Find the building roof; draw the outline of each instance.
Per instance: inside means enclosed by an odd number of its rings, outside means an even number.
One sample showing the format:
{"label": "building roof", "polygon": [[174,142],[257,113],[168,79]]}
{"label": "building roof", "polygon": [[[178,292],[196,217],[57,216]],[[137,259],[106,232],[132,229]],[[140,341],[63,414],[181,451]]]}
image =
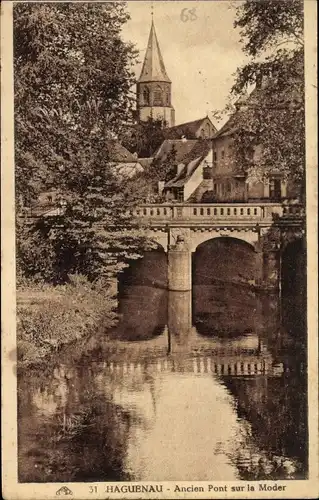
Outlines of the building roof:
{"label": "building roof", "polygon": [[153,161],[153,157],[148,157],[150,158],[138,158],[137,162],[141,164],[143,168],[147,168],[151,165]]}
{"label": "building roof", "polygon": [[166,82],[171,83],[166,71],[159,45],[155,30],[153,19],[152,21],[151,28],[147,47],[143,65],[140,77],[139,76],[138,82]]}
{"label": "building roof", "polygon": [[[266,95],[269,94],[270,85],[273,83],[271,79],[264,77],[261,83],[252,90],[251,93],[243,93],[238,99],[235,104],[236,110],[229,118],[219,131],[217,131],[213,137],[213,139],[233,134],[238,129],[238,125],[243,114],[246,106],[252,107],[259,106],[259,104]],[[299,93],[295,91],[293,87],[289,90],[285,90],[284,98],[286,102],[300,102],[301,97]]]}
{"label": "building roof", "polygon": [[221,128],[219,131],[217,131],[213,137],[213,139],[216,139],[225,136],[230,135],[234,132],[236,131],[238,124],[239,111],[236,111],[231,115],[227,121]]}
{"label": "building roof", "polygon": [[191,151],[185,156],[183,162],[185,165],[176,176],[165,184],[165,188],[176,187],[180,187],[184,186],[197,168],[208,154],[212,148],[212,144],[211,140],[197,140],[195,145]]}
{"label": "building roof", "polygon": [[154,158],[161,160],[159,161],[164,161],[168,155],[172,150],[174,148],[176,152],[176,161],[179,163],[183,161],[185,157],[189,154],[199,141],[198,139],[194,140],[184,140],[180,139],[176,140],[169,139],[165,139],[159,148],[155,153]]}
{"label": "building roof", "polygon": [[114,140],[107,140],[106,143],[106,147],[108,154],[108,161],[111,162],[116,162],[120,163],[131,162],[129,163],[137,162],[137,159],[135,155],[130,152],[123,146],[118,142]]}
{"label": "building roof", "polygon": [[166,183],[165,184],[164,188],[177,187],[181,187],[185,185],[194,172],[201,162],[202,161],[202,157],[200,157],[193,160],[188,164],[176,175],[174,179],[172,179]]}
{"label": "building roof", "polygon": [[184,163],[186,164],[196,158],[201,158],[206,157],[209,152],[212,148],[212,140],[210,139],[198,139],[195,145],[191,150],[184,158],[183,164]]}
{"label": "building roof", "polygon": [[173,127],[168,128],[165,132],[167,137],[173,138],[180,138],[184,136],[187,138],[192,139],[192,138],[196,139],[196,133],[202,124],[207,120],[208,120],[216,131],[218,131],[212,122],[211,122],[210,118],[206,116],[206,117],[196,120],[189,122],[184,123]]}

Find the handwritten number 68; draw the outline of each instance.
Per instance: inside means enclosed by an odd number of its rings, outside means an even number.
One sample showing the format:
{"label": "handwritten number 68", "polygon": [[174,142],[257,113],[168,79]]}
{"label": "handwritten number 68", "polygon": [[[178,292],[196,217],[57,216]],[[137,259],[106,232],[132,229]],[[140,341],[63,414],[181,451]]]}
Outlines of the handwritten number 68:
{"label": "handwritten number 68", "polygon": [[193,21],[197,20],[196,9],[197,8],[187,9],[189,8],[184,8],[181,12],[180,17],[183,23],[184,22]]}

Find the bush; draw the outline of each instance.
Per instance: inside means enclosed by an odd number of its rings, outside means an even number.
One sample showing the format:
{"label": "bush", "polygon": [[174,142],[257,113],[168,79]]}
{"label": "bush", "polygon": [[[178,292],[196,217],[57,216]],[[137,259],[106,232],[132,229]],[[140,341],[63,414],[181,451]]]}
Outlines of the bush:
{"label": "bush", "polygon": [[55,287],[49,285],[29,284],[18,290],[18,296],[17,315],[18,319],[17,332],[18,360],[24,364],[38,362],[48,355],[57,351],[64,345],[82,338],[92,333],[99,332],[114,325],[116,318],[115,309],[116,305],[115,288],[100,281],[91,284],[83,275],[71,275],[67,285],[59,285]]}

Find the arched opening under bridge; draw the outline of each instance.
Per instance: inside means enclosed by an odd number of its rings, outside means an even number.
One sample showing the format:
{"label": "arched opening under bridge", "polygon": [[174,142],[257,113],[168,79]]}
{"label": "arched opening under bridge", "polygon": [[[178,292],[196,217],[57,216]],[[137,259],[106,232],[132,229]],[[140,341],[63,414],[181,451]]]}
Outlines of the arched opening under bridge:
{"label": "arched opening under bridge", "polygon": [[288,331],[295,334],[299,337],[305,336],[307,312],[307,273],[306,250],[306,244],[305,240],[300,238],[287,244],[282,253],[281,264],[282,305],[282,318],[285,326]]}
{"label": "arched opening under bridge", "polygon": [[120,319],[116,332],[117,337],[122,340],[146,340],[154,338],[162,333],[167,323],[167,256],[162,247],[158,246],[158,248],[154,250],[144,252],[143,257],[130,262],[128,267],[121,272],[118,277],[118,311]]}
{"label": "arched opening under bridge", "polygon": [[244,241],[229,237],[220,237],[206,241],[198,246],[192,260],[193,308],[193,321],[199,333],[208,336],[238,336],[252,334],[258,327],[259,315],[258,298],[253,287],[260,274],[260,262],[253,246]]}

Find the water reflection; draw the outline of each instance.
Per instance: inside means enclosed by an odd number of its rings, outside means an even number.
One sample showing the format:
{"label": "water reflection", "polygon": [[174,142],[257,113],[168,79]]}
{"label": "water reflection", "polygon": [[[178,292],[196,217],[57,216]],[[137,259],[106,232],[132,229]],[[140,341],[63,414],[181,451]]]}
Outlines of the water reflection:
{"label": "water reflection", "polygon": [[121,297],[121,321],[108,340],[100,340],[98,347],[86,352],[85,362],[69,363],[67,354],[41,375],[35,372],[19,380],[19,479],[23,482],[67,481],[154,480],[214,480],[304,478],[307,470],[306,383],[305,358],[294,351],[297,341],[300,353],[304,353],[304,334],[299,330],[297,340],[292,330],[286,331],[278,321],[282,316],[277,298],[269,296],[262,297],[243,288],[238,299],[238,288],[223,286],[196,286],[193,292],[167,292],[157,287],[133,285]]}

